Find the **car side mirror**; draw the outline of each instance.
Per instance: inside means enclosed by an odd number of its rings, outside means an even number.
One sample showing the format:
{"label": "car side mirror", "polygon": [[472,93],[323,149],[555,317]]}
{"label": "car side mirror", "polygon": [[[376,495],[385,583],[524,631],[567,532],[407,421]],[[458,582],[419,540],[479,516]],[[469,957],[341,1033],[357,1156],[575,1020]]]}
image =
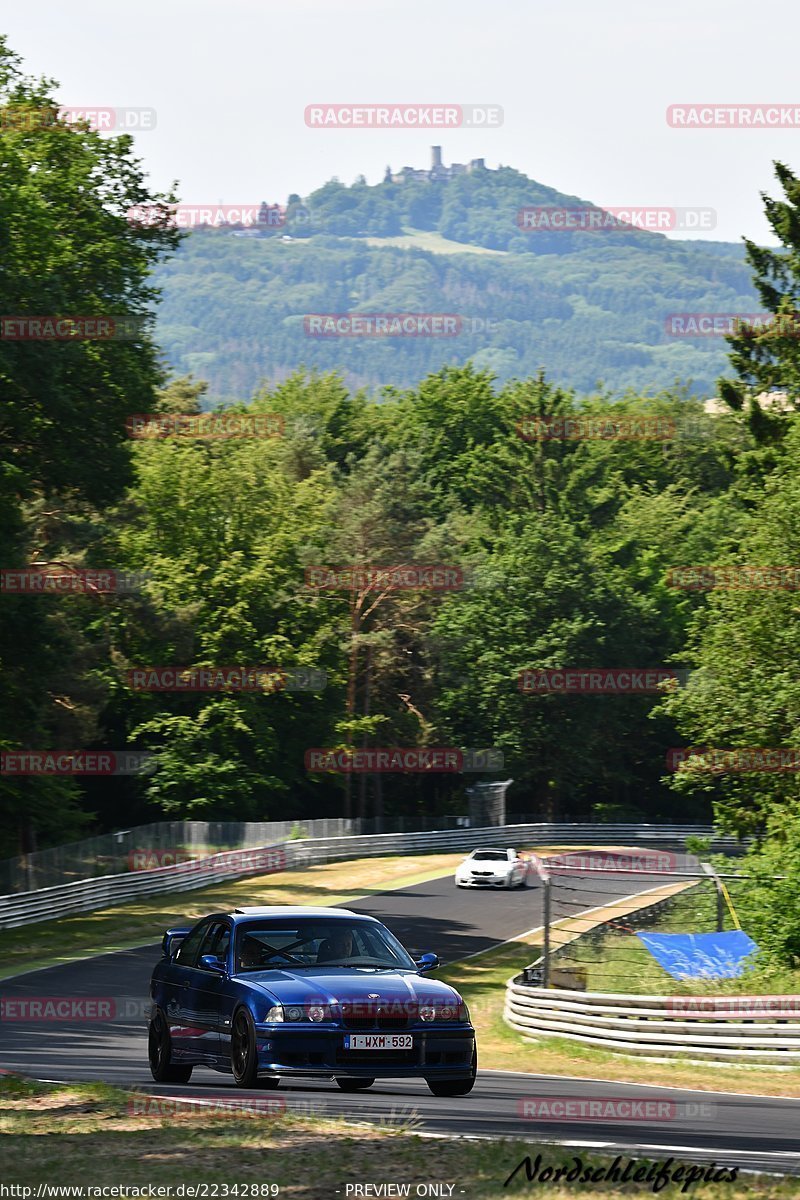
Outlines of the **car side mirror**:
{"label": "car side mirror", "polygon": [[415,962],[416,966],[420,973],[424,973],[429,972],[437,968],[440,964],[439,955],[429,952],[422,955]]}
{"label": "car side mirror", "polygon": [[163,936],[161,947],[162,949],[162,956],[169,960],[173,960],[182,942],[191,931],[190,929],[168,929]]}
{"label": "car side mirror", "polygon": [[222,974],[226,974],[226,968],[224,960],[218,958],[214,955],[207,954],[200,957],[198,966],[202,969],[212,971]]}

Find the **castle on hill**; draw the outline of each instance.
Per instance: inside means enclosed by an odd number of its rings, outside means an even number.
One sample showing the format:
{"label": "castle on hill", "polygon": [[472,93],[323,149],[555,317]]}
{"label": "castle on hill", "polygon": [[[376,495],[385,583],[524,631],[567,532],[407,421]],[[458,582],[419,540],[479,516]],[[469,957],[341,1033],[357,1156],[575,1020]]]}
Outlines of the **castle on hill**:
{"label": "castle on hill", "polygon": [[383,182],[402,183],[409,181],[446,181],[460,175],[470,174],[479,170],[487,170],[484,158],[473,159],[468,164],[454,163],[449,166],[445,166],[442,161],[442,146],[432,146],[432,163],[429,169],[418,169],[407,166],[402,168],[399,173],[393,174],[390,166],[387,166]]}

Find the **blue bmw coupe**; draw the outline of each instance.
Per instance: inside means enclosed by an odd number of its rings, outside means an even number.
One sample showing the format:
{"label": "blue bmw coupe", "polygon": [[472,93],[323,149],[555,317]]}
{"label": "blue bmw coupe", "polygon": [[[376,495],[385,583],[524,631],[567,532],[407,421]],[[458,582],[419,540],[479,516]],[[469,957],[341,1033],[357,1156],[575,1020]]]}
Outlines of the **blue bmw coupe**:
{"label": "blue bmw coupe", "polygon": [[161,961],[154,968],[150,987],[149,1058],[151,1073],[157,1082],[187,1083],[195,1065],[231,1073],[239,1088],[276,1087],[283,1076],[334,1078],[342,1091],[366,1090],[376,1079],[422,1077],[435,1096],[464,1096],[473,1089],[477,1066],[475,1034],[465,1002],[451,986],[423,977],[439,964],[435,953],[414,960],[383,923],[341,908],[277,907],[247,908],[206,917],[190,929],[169,929],[163,937]]}

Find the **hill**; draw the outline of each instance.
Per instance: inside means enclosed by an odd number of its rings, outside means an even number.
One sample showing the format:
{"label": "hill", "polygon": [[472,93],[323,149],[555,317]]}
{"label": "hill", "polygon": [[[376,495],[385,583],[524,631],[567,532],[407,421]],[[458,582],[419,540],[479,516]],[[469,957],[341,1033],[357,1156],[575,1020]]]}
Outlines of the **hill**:
{"label": "hill", "polygon": [[[449,179],[345,185],[333,180],[305,199],[289,197],[286,226],[256,237],[236,237],[224,228],[189,233],[176,257],[159,268],[156,282],[164,289],[157,333],[172,368],[208,379],[212,399],[248,396],[262,380],[279,381],[299,366],[341,370],[351,386],[412,385],[431,370],[469,360],[496,373],[501,380],[531,375],[541,367],[558,382],[588,393],[600,382],[613,391],[661,389],[681,379],[698,395],[713,395],[717,376],[726,368],[726,343],[722,337],[676,338],[665,327],[670,313],[751,312],[758,309],[742,249],[738,244],[674,240],[657,233],[631,229],[522,232],[516,214],[530,206],[586,207],[589,203],[546,187],[509,168],[479,171]],[[362,313],[449,313],[462,317],[458,333],[440,337],[311,336],[304,318],[311,313]]]}

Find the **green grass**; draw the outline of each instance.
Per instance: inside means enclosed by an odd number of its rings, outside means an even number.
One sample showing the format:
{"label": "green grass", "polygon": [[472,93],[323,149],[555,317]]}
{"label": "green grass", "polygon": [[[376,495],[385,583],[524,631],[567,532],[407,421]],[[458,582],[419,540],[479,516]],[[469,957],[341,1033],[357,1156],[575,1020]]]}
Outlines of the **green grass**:
{"label": "green grass", "polygon": [[[276,1113],[274,1102],[281,1092],[265,1094],[273,1105],[272,1116],[175,1108],[141,1115],[133,1108],[134,1094],[95,1085],[34,1085],[8,1078],[0,1079],[0,1171],[3,1183],[34,1188],[39,1184],[140,1187],[187,1184],[238,1185],[277,1185],[280,1197],[301,1200],[344,1199],[347,1183],[409,1183],[413,1196],[417,1184],[451,1183],[453,1196],[481,1200],[533,1193],[523,1168],[506,1189],[504,1182],[527,1155],[533,1163],[541,1154],[541,1167],[573,1167],[575,1153],[594,1171],[612,1164],[612,1156],[552,1147],[535,1140],[426,1140],[415,1131],[413,1113],[402,1114],[399,1124],[378,1126],[327,1118],[316,1113]],[[730,1200],[749,1196],[772,1200],[800,1196],[800,1180],[747,1176],[733,1183],[700,1183],[689,1190],[697,1200]],[[578,1192],[615,1198],[653,1195],[652,1183],[547,1185],[546,1194],[554,1200],[567,1200]],[[681,1179],[658,1192],[669,1200],[681,1194]],[[652,1159],[636,1157],[636,1165],[649,1166]],[[325,1094],[313,1093],[316,1102],[324,1106]]]}
{"label": "green grass", "polygon": [[[717,927],[716,890],[709,879],[672,900],[664,913],[655,918],[622,918],[619,929],[600,929],[583,937],[568,947],[553,960],[559,965],[581,965],[586,971],[586,987],[589,991],[665,995],[765,994],[794,994],[800,992],[800,971],[763,966],[738,978],[711,982],[674,980],[657,962],[630,929],[667,933],[702,933],[715,931]],[[731,881],[729,889],[735,910],[737,896],[746,885],[746,881]],[[726,904],[725,911],[725,929],[735,928]],[[558,889],[554,886],[554,919],[558,916]]]}

